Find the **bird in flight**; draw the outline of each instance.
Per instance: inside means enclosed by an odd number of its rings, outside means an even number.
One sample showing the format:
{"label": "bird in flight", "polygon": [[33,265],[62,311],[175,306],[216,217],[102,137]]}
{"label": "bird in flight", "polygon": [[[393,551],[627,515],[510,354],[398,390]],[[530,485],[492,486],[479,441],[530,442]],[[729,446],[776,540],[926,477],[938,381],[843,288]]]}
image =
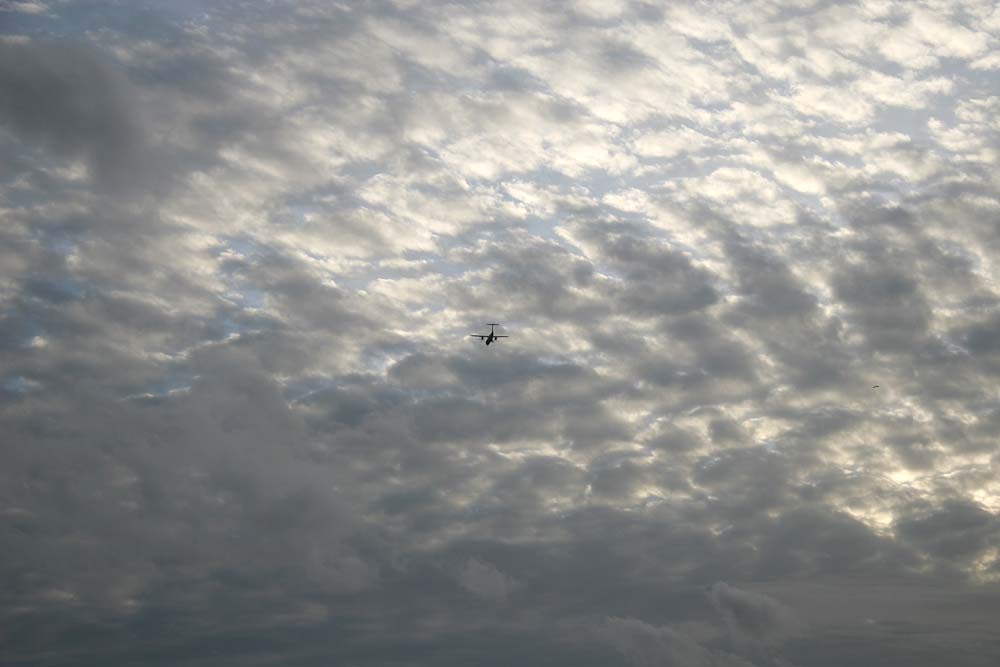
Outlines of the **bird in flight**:
{"label": "bird in flight", "polygon": [[874,385],[872,386],[873,390],[874,388],[878,388],[881,386],[879,385]]}
{"label": "bird in flight", "polygon": [[486,324],[492,328],[489,334],[470,334],[470,336],[480,338],[488,346],[499,338],[510,337],[505,335],[496,335],[493,328],[499,325],[498,323],[488,323]]}

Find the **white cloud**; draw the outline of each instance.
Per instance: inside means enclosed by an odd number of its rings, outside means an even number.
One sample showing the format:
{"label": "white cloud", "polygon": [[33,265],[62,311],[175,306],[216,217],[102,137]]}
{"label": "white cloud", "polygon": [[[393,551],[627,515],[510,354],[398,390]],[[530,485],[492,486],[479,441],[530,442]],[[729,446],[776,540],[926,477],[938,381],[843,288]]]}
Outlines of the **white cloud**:
{"label": "white cloud", "polygon": [[469,559],[458,574],[458,582],[466,590],[474,595],[493,602],[503,602],[517,586],[516,582],[493,566],[475,559]]}
{"label": "white cloud", "polygon": [[11,12],[18,12],[28,14],[46,14],[49,10],[44,3],[37,0],[31,0],[23,1],[9,0],[0,4],[0,12],[6,11]]}

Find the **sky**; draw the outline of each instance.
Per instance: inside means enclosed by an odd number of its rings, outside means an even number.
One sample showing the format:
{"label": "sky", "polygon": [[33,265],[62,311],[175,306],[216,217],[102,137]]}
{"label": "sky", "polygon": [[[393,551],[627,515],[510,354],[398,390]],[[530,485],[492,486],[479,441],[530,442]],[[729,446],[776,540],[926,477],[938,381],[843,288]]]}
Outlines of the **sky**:
{"label": "sky", "polygon": [[[0,0],[0,663],[17,667],[87,665],[428,667],[511,665],[650,667],[988,666],[1000,661],[1000,10],[992,0],[455,1],[153,1]],[[487,347],[474,337],[488,321],[509,338]]]}

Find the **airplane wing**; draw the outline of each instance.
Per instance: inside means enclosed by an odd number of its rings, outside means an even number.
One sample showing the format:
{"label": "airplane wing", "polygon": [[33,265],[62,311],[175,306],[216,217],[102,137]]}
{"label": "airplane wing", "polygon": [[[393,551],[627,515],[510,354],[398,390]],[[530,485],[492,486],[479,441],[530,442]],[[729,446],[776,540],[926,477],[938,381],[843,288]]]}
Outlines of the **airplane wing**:
{"label": "airplane wing", "polygon": [[508,335],[494,335],[494,338],[509,337]]}
{"label": "airplane wing", "polygon": [[479,337],[480,339],[484,339],[488,337],[488,335],[484,335],[470,334],[471,337]]}

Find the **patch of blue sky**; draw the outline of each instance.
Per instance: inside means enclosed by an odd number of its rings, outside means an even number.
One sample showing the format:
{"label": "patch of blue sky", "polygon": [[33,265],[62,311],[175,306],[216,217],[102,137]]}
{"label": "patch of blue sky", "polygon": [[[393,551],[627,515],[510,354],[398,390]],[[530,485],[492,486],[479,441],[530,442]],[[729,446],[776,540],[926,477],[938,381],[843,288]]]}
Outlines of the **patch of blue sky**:
{"label": "patch of blue sky", "polygon": [[776,454],[780,453],[780,444],[773,440],[768,439],[757,442],[758,446],[765,450],[767,452],[772,454]]}
{"label": "patch of blue sky", "polygon": [[18,318],[16,322],[16,331],[10,331],[14,338],[19,341],[19,345],[28,346],[37,338],[44,338],[46,333],[45,329],[40,322],[33,318],[28,317]]}
{"label": "patch of blue sky", "polygon": [[243,285],[230,292],[230,297],[236,297],[243,308],[254,309],[264,309],[267,305],[267,294],[262,290],[255,287]]}
{"label": "patch of blue sky", "polygon": [[366,269],[368,268],[349,274],[337,274],[333,278],[338,288],[352,292],[360,292],[366,290],[373,281],[386,276],[375,270]]}
{"label": "patch of blue sky", "polygon": [[124,400],[163,398],[189,390],[197,377],[190,370],[179,365],[169,365],[159,380],[141,388],[124,397]]}
{"label": "patch of blue sky", "polygon": [[724,36],[723,33],[719,33],[720,36],[716,39],[700,38],[690,35],[685,35],[684,40],[694,49],[704,54],[719,57],[726,55],[733,55],[738,56],[738,52],[728,37]]}
{"label": "patch of blue sky", "polygon": [[205,3],[201,0],[172,0],[166,3],[159,0],[146,0],[138,2],[131,3],[138,9],[149,11],[156,11],[174,19],[191,20],[207,18]]}
{"label": "patch of blue sky", "polygon": [[413,268],[387,265],[380,263],[374,263],[362,268],[349,276],[344,276],[342,286],[349,288],[354,284],[360,283],[367,285],[370,281],[380,278],[395,279],[426,275],[431,272],[449,278],[460,277],[473,267],[467,262],[455,260],[448,250],[464,246],[462,242],[447,238],[441,238],[443,252],[408,250],[403,253],[403,260],[421,263]]}
{"label": "patch of blue sky", "polygon": [[648,457],[648,452],[643,449],[639,450],[631,449],[616,449],[611,451],[599,452],[593,457],[590,467],[591,472],[599,472],[617,469],[623,464],[634,460]]}
{"label": "patch of blue sky", "polygon": [[220,327],[224,339],[232,335],[241,333],[244,329],[237,320],[231,317],[227,316],[221,319]]}
{"label": "patch of blue sky", "polygon": [[344,383],[336,378],[316,376],[296,378],[285,383],[282,390],[285,400],[291,403],[301,402],[311,396],[320,392],[341,387]]}
{"label": "patch of blue sky", "polygon": [[[554,192],[557,197],[571,197],[575,195],[581,195],[599,202],[604,196],[628,187],[637,187],[634,180],[625,180],[622,176],[609,174],[606,170],[595,169],[576,177],[572,177],[553,169],[543,167],[529,172],[520,173],[509,179],[508,184],[523,183]],[[563,236],[557,233],[556,228],[578,213],[564,206],[549,216],[529,214],[520,222],[505,220],[496,223],[506,228],[520,228],[537,237],[559,244],[574,252],[576,248],[567,242]],[[501,186],[497,194],[505,201],[516,204],[522,202]],[[484,187],[496,186],[496,181],[477,181],[471,183]],[[648,183],[653,184],[654,179],[650,179]]]}
{"label": "patch of blue sky", "polygon": [[[222,277],[228,289],[225,296],[232,304],[244,309],[264,309],[267,305],[267,293],[245,278],[240,269],[222,271]],[[248,235],[224,236],[223,243],[215,249],[215,254],[221,254],[226,251],[232,251],[251,261],[263,255],[270,254],[272,250],[259,244],[257,240]]]}
{"label": "patch of blue sky", "polygon": [[569,248],[573,247],[562,236],[557,233],[558,220],[552,218],[530,215],[525,217],[522,223],[523,228],[531,235],[550,241]]}
{"label": "patch of blue sky", "polygon": [[350,290],[356,285],[366,286],[373,280],[380,279],[395,280],[426,276],[429,272],[436,273],[443,268],[451,271],[453,275],[461,275],[461,271],[457,271],[455,263],[448,262],[435,255],[412,266],[385,265],[380,263],[368,266],[345,278],[342,283],[338,278],[338,285]]}
{"label": "patch of blue sky", "polygon": [[[420,263],[410,266],[401,266],[376,262],[356,267],[350,273],[339,273],[332,276],[339,288],[349,291],[359,292],[368,289],[374,281],[382,279],[387,280],[395,280],[424,277],[430,274],[437,274],[445,277],[456,278],[467,272],[470,268],[467,263],[452,261],[436,253],[427,251],[407,251],[402,259]],[[432,304],[425,305],[433,310],[441,310]]]}
{"label": "patch of blue sky", "polygon": [[2,386],[6,392],[18,394],[24,394],[39,387],[38,383],[31,380],[23,376],[17,375],[4,378]]}
{"label": "patch of blue sky", "polygon": [[626,180],[620,178],[620,186],[642,189],[659,186],[666,181],[705,176],[724,166],[733,166],[733,155],[724,151],[712,152],[700,149],[690,150],[680,149],[676,155],[666,156],[636,155],[640,170],[629,174]]}
{"label": "patch of blue sky", "polygon": [[[384,164],[374,161],[365,160],[363,161],[355,161],[343,166],[339,170],[339,174],[357,182],[362,182],[384,171]],[[321,198],[333,195],[339,197],[347,196],[350,194],[339,186],[334,188],[328,187],[311,191],[314,197]]]}
{"label": "patch of blue sky", "polygon": [[[796,204],[799,210],[794,226],[799,228],[800,233],[804,225],[809,227],[809,232],[817,231],[813,228],[815,224],[832,225],[839,227],[846,227],[848,223],[837,209],[829,207],[823,200],[821,195],[797,191],[791,188],[785,188],[783,195]],[[783,230],[793,234],[796,230]],[[779,231],[786,226],[779,226]]]}
{"label": "patch of blue sky", "polygon": [[931,184],[912,181],[898,175],[882,175],[876,183],[870,185],[868,190],[881,207],[906,209],[909,205],[913,204],[926,197],[929,192],[933,192]]}
{"label": "patch of blue sky", "polygon": [[360,360],[366,372],[380,377],[385,376],[390,366],[405,357],[419,351],[421,345],[415,340],[404,338],[395,343],[386,343],[376,346],[366,347],[361,354]]}
{"label": "patch of blue sky", "polygon": [[231,250],[243,256],[258,256],[268,251],[266,247],[260,245],[252,236],[246,235],[221,236],[224,245],[217,250],[220,252],[227,250]]}
{"label": "patch of blue sky", "polygon": [[160,381],[149,387],[148,392],[155,394],[165,395],[177,390],[189,388],[194,380],[194,376],[189,370],[181,368],[175,368],[168,371]]}
{"label": "patch of blue sky", "polygon": [[982,267],[982,260],[980,255],[974,252],[964,245],[952,239],[944,238],[939,238],[935,240],[936,248],[949,259],[968,266],[974,271],[979,271]]}
{"label": "patch of blue sky", "polygon": [[407,249],[403,252],[402,256],[404,260],[413,261],[432,261],[440,257],[439,253],[432,251]]}
{"label": "patch of blue sky", "polygon": [[310,216],[334,213],[338,210],[348,210],[372,206],[357,195],[358,185],[383,172],[384,165],[368,160],[350,163],[341,167],[338,175],[341,180],[303,191],[298,191],[285,196],[272,215],[272,223],[295,225],[305,223]]}
{"label": "patch of blue sky", "polygon": [[53,278],[49,279],[29,279],[25,284],[25,292],[36,298],[55,303],[61,303],[78,299],[86,294],[88,287],[85,283],[69,278]]}
{"label": "patch of blue sky", "polygon": [[[0,153],[5,159],[7,170],[0,170],[0,184],[5,185],[3,202],[6,209],[36,211],[50,202],[52,189],[56,188],[67,194],[85,192],[89,180],[70,181],[63,174],[55,173],[59,169],[67,169],[72,166],[71,158],[63,156],[46,154],[43,150],[25,143],[20,144],[5,142],[0,138]],[[50,233],[83,234],[87,227],[86,222],[75,214],[53,217],[46,216],[45,225],[33,230],[37,234]]]}
{"label": "patch of blue sky", "polygon": [[61,255],[66,256],[73,254],[78,247],[79,243],[76,237],[65,234],[47,234],[43,237],[45,246],[50,250]]}
{"label": "patch of blue sky", "polygon": [[309,218],[323,213],[325,209],[322,205],[306,201],[287,202],[273,218],[271,222],[277,222],[284,225],[296,226],[307,222]]}
{"label": "patch of blue sky", "polygon": [[[0,4],[0,36],[18,36],[22,35],[33,36],[40,36],[50,34],[58,27],[58,22],[53,20],[55,16],[51,7],[45,7],[49,10],[45,12],[18,11],[12,7],[4,7],[5,2]],[[62,34],[70,31],[67,29],[63,29]]]}
{"label": "patch of blue sky", "polygon": [[487,65],[490,69],[488,80],[490,85],[488,90],[495,91],[542,92],[550,93],[551,89],[548,84],[527,70],[505,63],[496,60],[484,52],[478,54],[479,62]]}
{"label": "patch of blue sky", "polygon": [[[408,58],[403,58],[398,63],[405,81],[405,88],[409,94],[432,93],[437,93],[443,90],[451,91],[456,95],[469,94],[479,97],[492,91],[488,89],[484,91],[483,82],[478,76],[472,77],[465,77],[438,67],[429,67]],[[429,32],[434,30],[433,26],[429,28]]]}
{"label": "patch of blue sky", "polygon": [[[688,178],[708,176],[719,169],[728,168],[747,169],[747,165],[735,155],[728,153],[702,154],[696,162],[689,156],[665,158],[643,158],[642,163],[648,166],[657,166],[659,169],[635,179],[628,185],[633,188],[650,192],[662,191],[666,182]],[[834,223],[839,226],[844,224],[837,211],[827,206],[820,194],[804,192],[778,182],[782,197],[786,198],[814,216],[817,220]],[[770,180],[776,180],[775,174],[765,167],[749,167]],[[861,157],[851,158],[845,155],[845,161],[853,162],[852,166],[860,168],[864,163]],[[754,234],[761,233],[759,225],[743,225],[748,233]],[[794,163],[802,163],[807,157],[804,150],[802,155],[789,156]],[[697,255],[698,249],[692,247],[687,250]],[[777,225],[777,229],[788,226]]]}
{"label": "patch of blue sky", "polygon": [[[613,175],[603,169],[596,169],[586,170],[582,174],[572,176],[548,167],[540,167],[529,171],[517,173],[513,180],[523,181],[538,186],[557,188],[557,191],[563,194],[571,194],[574,189],[583,188],[589,195],[599,198],[605,194],[621,187],[621,176]],[[495,181],[482,181],[482,185],[491,185]]]}
{"label": "patch of blue sky", "polygon": [[914,147],[928,147],[935,144],[928,131],[928,121],[933,117],[947,124],[954,121],[954,111],[950,104],[952,97],[938,96],[932,99],[928,108],[915,108],[894,105],[885,107],[877,114],[870,127],[875,132],[891,134],[905,134]]}
{"label": "patch of blue sky", "polygon": [[876,131],[890,133],[902,133],[909,136],[914,145],[924,147],[937,145],[928,130],[928,122],[934,118],[949,127],[959,122],[956,111],[963,101],[994,96],[1000,84],[1000,72],[986,69],[978,70],[967,67],[965,61],[944,58],[941,63],[941,67],[930,76],[937,78],[944,77],[954,86],[950,91],[928,95],[924,106],[916,108],[896,105],[882,107],[870,127]]}
{"label": "patch of blue sky", "polygon": [[957,98],[953,95],[943,96],[936,100],[937,104],[936,109],[948,109],[953,110],[957,101],[963,99],[967,99],[971,97],[987,97],[996,96],[996,92],[1000,89],[1000,69],[982,68],[984,69],[959,68],[960,76],[957,80],[963,84],[961,93]]}
{"label": "patch of blue sky", "polygon": [[965,347],[957,342],[953,337],[946,335],[939,336],[940,343],[949,356],[969,356],[969,350]]}
{"label": "patch of blue sky", "polygon": [[24,35],[32,37],[39,37],[79,35],[84,27],[83,19],[74,20],[72,12],[63,7],[51,7],[48,1],[45,5],[47,12],[39,13],[20,11],[1,11],[0,15],[3,19],[0,23],[0,35]]}
{"label": "patch of blue sky", "polygon": [[[180,27],[185,22],[176,20],[182,18],[191,20],[205,15],[204,6],[199,11],[194,0],[176,0],[166,3],[155,0],[137,0],[122,4],[97,2],[53,2],[49,0],[42,0],[49,10],[46,15],[27,15],[39,18],[34,21],[24,18],[23,14],[18,15],[19,23],[28,27],[36,27],[48,35],[64,37],[86,35],[96,35],[110,31],[128,34],[138,40],[144,38],[160,43],[175,44],[185,39],[184,32]],[[95,45],[101,46],[100,40],[95,40]]]}

